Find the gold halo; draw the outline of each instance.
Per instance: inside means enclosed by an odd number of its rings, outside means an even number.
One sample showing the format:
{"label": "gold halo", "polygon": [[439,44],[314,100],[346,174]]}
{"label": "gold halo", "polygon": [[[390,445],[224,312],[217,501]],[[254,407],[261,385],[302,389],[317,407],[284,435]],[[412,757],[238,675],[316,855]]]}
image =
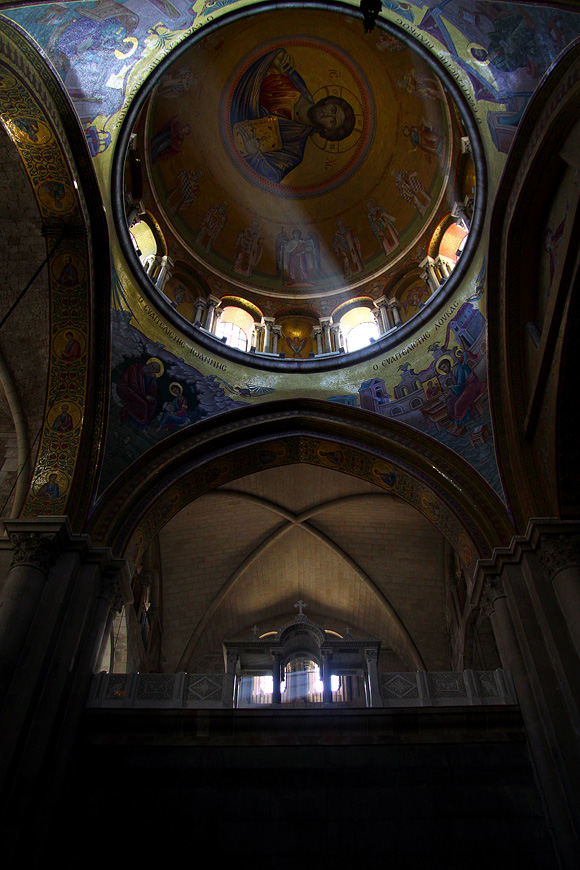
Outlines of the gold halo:
{"label": "gold halo", "polygon": [[440,369],[440,364],[445,358],[449,361],[452,368],[455,364],[455,360],[451,354],[443,354],[437,361],[435,368],[437,372],[443,374]]}
{"label": "gold halo", "polygon": [[154,374],[155,377],[158,378],[162,376],[164,372],[164,365],[159,358],[154,357],[150,357],[152,358],[148,359],[146,364],[148,365],[153,362],[155,362],[159,364],[160,368],[159,372]]}
{"label": "gold halo", "polygon": [[169,384],[169,389],[170,393],[173,387],[177,387],[179,389],[179,393],[182,394],[183,393],[183,389],[181,384],[177,382],[173,382]]}
{"label": "gold halo", "polygon": [[[484,46],[479,43],[472,42],[468,44],[467,49],[468,52],[475,62],[483,66],[489,65],[490,61],[489,54],[488,50]],[[472,49],[479,49],[485,52],[486,56],[485,60],[479,60],[472,55]]]}

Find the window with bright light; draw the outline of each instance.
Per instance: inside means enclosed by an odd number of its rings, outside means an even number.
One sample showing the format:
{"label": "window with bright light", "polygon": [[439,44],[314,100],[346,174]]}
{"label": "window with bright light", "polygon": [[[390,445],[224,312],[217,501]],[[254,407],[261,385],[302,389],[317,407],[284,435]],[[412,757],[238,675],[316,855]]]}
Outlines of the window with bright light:
{"label": "window with bright light", "polygon": [[232,347],[235,347],[246,352],[248,343],[248,338],[245,332],[239,326],[232,322],[223,322],[221,320],[215,335],[219,338],[226,338],[227,344]]}
{"label": "window with bright light", "polygon": [[368,346],[372,339],[378,338],[378,328],[372,310],[367,306],[358,306],[347,311],[342,317],[340,322],[343,334],[345,339],[347,352],[351,352]]}
{"label": "window with bright light", "polygon": [[458,257],[466,243],[468,236],[468,230],[458,222],[450,225],[443,235],[439,247],[438,254],[456,263]]}
{"label": "window with bright light", "polygon": [[250,337],[254,326],[254,319],[249,312],[236,306],[226,306],[223,311],[215,333],[218,338],[226,338],[228,346],[234,347],[244,351],[248,349]]}
{"label": "window with bright light", "polygon": [[152,230],[145,221],[136,221],[129,229],[130,234],[133,245],[136,251],[142,260],[157,254],[157,242]]}

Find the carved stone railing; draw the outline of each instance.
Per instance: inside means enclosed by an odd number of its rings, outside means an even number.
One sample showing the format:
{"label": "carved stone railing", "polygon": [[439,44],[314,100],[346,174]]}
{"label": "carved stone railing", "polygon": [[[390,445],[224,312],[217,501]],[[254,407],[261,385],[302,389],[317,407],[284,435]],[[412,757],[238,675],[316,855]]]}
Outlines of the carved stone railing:
{"label": "carved stone railing", "polygon": [[227,682],[225,674],[189,674],[185,673],[167,674],[133,673],[129,674],[101,673],[94,677],[87,706],[94,708],[152,708],[156,709],[171,708],[211,708],[232,707],[231,697],[224,701],[224,689]]}
{"label": "carved stone railing", "polygon": [[[225,674],[151,674],[147,673],[117,674],[100,673],[94,677],[87,705],[91,708],[193,709],[198,708],[233,708],[231,683]],[[380,695],[373,706],[396,708],[445,706],[509,705],[518,704],[510,673],[501,669],[485,671],[441,672],[412,672],[384,673],[379,675]]]}
{"label": "carved stone railing", "polygon": [[500,669],[485,671],[466,670],[462,672],[427,672],[423,671],[379,674],[379,679],[383,707],[457,706],[517,704],[517,701],[510,672]]}

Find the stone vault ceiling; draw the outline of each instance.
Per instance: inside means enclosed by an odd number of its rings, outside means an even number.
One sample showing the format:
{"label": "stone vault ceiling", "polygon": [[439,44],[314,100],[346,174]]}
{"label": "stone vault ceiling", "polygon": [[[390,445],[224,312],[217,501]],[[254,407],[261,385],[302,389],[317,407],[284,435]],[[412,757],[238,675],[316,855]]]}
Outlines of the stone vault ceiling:
{"label": "stone vault ceiling", "polygon": [[429,669],[449,668],[444,617],[444,539],[437,530],[414,509],[371,484],[327,469],[300,464],[249,475],[193,502],[170,521],[160,535],[163,593],[163,629],[167,671],[223,668],[222,639],[246,633],[256,624],[261,633],[276,629],[295,614],[294,603],[301,598],[308,603],[307,615],[324,627],[344,634],[347,624],[354,633],[381,638],[384,670],[416,670],[421,659]]}

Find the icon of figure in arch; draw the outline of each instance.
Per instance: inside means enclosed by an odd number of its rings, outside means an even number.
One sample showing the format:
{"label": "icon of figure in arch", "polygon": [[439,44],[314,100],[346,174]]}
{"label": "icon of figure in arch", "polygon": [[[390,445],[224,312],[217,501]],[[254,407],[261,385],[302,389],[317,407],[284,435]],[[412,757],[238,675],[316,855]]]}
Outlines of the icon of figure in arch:
{"label": "icon of figure in arch", "polygon": [[303,79],[295,69],[293,60],[285,49],[274,49],[253,62],[241,77],[234,90],[230,111],[230,120],[237,149],[248,165],[267,180],[279,183],[303,161],[307,140],[315,134],[328,141],[337,142],[346,138],[353,132],[356,122],[353,106],[342,97],[329,95],[316,102]]}

